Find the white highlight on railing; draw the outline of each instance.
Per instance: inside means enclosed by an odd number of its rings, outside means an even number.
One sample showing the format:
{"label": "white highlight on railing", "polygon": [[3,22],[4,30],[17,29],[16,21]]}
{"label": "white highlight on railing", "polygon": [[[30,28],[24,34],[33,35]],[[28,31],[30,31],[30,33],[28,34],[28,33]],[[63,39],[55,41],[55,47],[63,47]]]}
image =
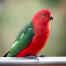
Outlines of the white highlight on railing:
{"label": "white highlight on railing", "polygon": [[[0,57],[0,64],[66,64],[66,57],[37,57],[38,59],[34,59],[23,57]],[[39,60],[39,63],[38,61]]]}

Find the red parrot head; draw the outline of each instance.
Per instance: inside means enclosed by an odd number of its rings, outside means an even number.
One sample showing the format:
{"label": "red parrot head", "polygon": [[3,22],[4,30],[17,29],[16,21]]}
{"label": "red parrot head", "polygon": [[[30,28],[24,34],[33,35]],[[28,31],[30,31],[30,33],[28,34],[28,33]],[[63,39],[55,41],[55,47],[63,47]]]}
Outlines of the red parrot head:
{"label": "red parrot head", "polygon": [[32,20],[32,22],[34,22],[38,24],[46,24],[50,22],[50,20],[53,20],[53,16],[52,18],[51,13],[49,10],[42,10],[38,12],[34,15],[34,16]]}

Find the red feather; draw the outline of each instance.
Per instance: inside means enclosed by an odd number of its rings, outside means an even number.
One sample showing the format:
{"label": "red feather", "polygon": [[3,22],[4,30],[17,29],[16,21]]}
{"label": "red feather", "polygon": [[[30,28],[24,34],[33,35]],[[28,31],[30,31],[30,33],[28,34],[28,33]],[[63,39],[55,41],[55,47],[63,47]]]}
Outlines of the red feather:
{"label": "red feather", "polygon": [[[29,55],[35,55],[40,52],[40,51],[45,45],[49,36],[50,30],[49,25],[50,21],[49,23],[50,19],[47,17],[51,15],[49,14],[51,14],[49,10],[42,10],[40,11],[34,15],[33,19],[32,19],[34,30],[35,35],[34,36],[32,39],[32,40],[28,45],[28,46],[20,51],[15,57],[23,57]],[[45,18],[43,15],[42,17],[42,14],[46,14]]]}

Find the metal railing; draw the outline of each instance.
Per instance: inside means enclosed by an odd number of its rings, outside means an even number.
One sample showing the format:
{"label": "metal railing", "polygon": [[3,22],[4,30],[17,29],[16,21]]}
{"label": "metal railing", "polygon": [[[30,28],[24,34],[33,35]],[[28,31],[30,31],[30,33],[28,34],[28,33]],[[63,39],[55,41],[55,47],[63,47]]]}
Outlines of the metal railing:
{"label": "metal railing", "polygon": [[[66,57],[36,57],[39,59],[34,59],[23,57],[0,57],[0,64],[66,64]],[[38,60],[39,60],[39,61],[38,62]]]}

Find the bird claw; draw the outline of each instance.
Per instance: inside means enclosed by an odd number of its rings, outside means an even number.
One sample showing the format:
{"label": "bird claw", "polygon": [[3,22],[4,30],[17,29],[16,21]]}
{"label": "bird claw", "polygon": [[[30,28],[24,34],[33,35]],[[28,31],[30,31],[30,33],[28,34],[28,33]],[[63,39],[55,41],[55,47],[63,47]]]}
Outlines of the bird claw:
{"label": "bird claw", "polygon": [[26,56],[24,57],[29,58],[36,59],[38,57],[46,57],[48,55],[42,55],[38,56],[28,55],[30,56]]}
{"label": "bird claw", "polygon": [[31,54],[30,56],[26,56],[26,58],[30,58],[33,59],[37,58],[37,56],[33,56]]}
{"label": "bird claw", "polygon": [[44,55],[36,56],[28,55],[30,56],[25,56],[26,58],[35,59],[37,60],[38,63],[39,61],[38,57],[46,57],[48,55]]}
{"label": "bird claw", "polygon": [[48,55],[39,55],[41,56],[37,56],[40,57],[46,57]]}
{"label": "bird claw", "polygon": [[26,58],[34,59],[38,60],[35,62],[39,62],[38,56],[34,56],[30,55],[31,56],[26,56]]}

